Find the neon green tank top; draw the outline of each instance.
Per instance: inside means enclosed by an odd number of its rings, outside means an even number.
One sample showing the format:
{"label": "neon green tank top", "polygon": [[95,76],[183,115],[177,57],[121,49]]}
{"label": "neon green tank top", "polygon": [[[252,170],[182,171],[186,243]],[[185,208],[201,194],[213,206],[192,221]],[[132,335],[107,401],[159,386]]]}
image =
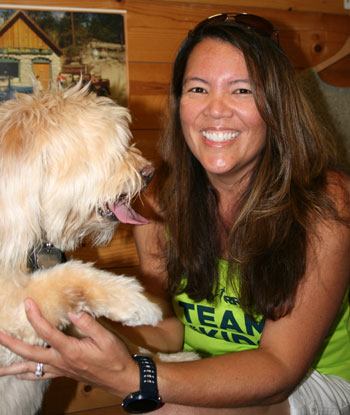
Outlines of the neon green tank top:
{"label": "neon green tank top", "polygon": [[[217,301],[209,303],[205,300],[196,303],[184,293],[173,297],[173,304],[177,316],[183,323],[185,327],[184,344],[184,351],[196,351],[203,356],[213,356],[238,351],[249,350],[258,348],[265,321],[262,316],[257,317],[256,321],[251,320],[243,311],[236,296],[233,291],[228,289],[224,283],[228,265],[226,261],[220,260],[219,265],[219,272],[220,284]],[[350,307],[348,298],[349,288],[348,290],[334,323],[312,365],[319,373],[336,375],[350,381]]]}

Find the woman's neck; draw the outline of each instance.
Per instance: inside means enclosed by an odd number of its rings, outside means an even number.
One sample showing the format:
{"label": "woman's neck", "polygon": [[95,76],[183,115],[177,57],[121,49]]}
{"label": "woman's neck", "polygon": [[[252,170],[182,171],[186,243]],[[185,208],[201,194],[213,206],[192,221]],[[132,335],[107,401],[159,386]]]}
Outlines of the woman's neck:
{"label": "woman's neck", "polygon": [[217,220],[217,227],[219,236],[220,244],[220,257],[224,259],[228,259],[230,251],[229,241],[229,237],[235,222],[235,220],[238,214],[238,210],[239,201],[235,195],[231,193],[231,194],[226,197],[220,196],[219,201],[218,213]]}
{"label": "woman's neck", "polygon": [[238,181],[227,180],[227,177],[208,177],[212,185],[215,189],[218,197],[218,206],[217,227],[220,243],[220,257],[223,259],[229,259],[230,253],[229,237],[240,211],[240,202],[244,193],[247,188],[250,176],[246,176]]}

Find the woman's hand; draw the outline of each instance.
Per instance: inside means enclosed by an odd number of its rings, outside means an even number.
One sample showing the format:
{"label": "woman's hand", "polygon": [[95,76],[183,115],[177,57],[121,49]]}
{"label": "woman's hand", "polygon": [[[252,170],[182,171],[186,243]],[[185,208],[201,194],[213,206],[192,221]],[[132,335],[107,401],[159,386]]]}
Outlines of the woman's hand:
{"label": "woman's hand", "polygon": [[[79,339],[66,335],[51,325],[42,315],[33,300],[28,298],[24,301],[28,319],[39,336],[52,347],[47,348],[29,345],[4,333],[0,332],[0,343],[25,359],[25,361],[0,369],[0,376],[7,375],[18,375],[21,379],[34,380],[47,379],[62,376],[70,377],[77,380],[94,384],[118,396],[124,397],[129,393],[139,388],[139,370],[136,362],[132,358],[123,342],[93,319],[90,315],[84,312],[69,315],[70,321],[87,337]],[[44,364],[42,377],[36,378],[34,374],[39,362]]]}

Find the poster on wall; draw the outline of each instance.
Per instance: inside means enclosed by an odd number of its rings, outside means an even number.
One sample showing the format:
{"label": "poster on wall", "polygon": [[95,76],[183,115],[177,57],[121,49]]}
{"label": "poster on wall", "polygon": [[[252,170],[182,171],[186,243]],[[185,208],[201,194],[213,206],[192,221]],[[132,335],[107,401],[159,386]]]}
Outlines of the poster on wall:
{"label": "poster on wall", "polygon": [[107,96],[117,101],[121,105],[126,106],[127,102],[126,49],[124,27],[125,10],[74,9],[52,8],[47,10],[40,7],[30,6],[11,8],[1,4],[0,9],[0,101],[11,99],[16,91],[20,92],[29,93],[33,91],[33,78],[36,78],[39,88],[46,89],[60,86],[64,87],[74,85],[81,79],[84,84],[89,83],[90,90],[101,96]]}

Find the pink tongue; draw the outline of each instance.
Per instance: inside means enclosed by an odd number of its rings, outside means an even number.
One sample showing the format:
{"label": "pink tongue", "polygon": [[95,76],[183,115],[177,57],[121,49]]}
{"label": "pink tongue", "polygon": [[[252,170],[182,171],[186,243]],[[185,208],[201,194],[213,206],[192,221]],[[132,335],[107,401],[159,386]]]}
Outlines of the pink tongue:
{"label": "pink tongue", "polygon": [[112,210],[113,212],[120,222],[125,223],[140,225],[148,224],[149,222],[148,220],[134,211],[131,207],[121,203],[115,203]]}

